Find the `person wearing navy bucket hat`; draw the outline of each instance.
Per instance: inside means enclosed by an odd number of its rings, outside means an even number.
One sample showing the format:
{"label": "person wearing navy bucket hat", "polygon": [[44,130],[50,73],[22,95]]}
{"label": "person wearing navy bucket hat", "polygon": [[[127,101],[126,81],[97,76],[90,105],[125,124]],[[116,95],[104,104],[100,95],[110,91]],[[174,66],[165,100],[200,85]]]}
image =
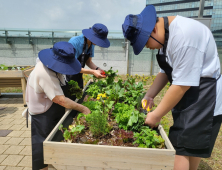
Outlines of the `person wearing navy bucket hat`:
{"label": "person wearing navy bucket hat", "polygon": [[53,48],[41,50],[38,55],[40,61],[38,61],[34,69],[31,73],[29,77],[27,82],[26,95],[26,101],[28,108],[26,114],[26,119],[31,114],[31,128],[32,150],[32,169],[35,170],[43,169],[46,170],[48,165],[44,164],[43,153],[43,142],[55,126],[65,113],[65,108],[70,109],[76,110],[80,112],[85,114],[89,114],[90,110],[86,107],[80,104],[79,104],[68,98],[69,96],[65,75],[78,74],[81,70],[81,65],[75,57],[75,50],[71,44],[67,42],[58,42],[54,44]]}
{"label": "person wearing navy bucket hat", "polygon": [[196,170],[200,162],[201,158],[206,158],[210,157],[222,122],[222,106],[220,102],[222,99],[222,82],[220,70],[220,61],[218,56],[217,47],[213,36],[210,30],[204,25],[198,21],[180,16],[170,16],[159,18],[156,15],[156,11],[154,5],[148,5],[139,15],[127,15],[122,26],[124,37],[130,41],[136,56],[146,47],[150,49],[158,49],[158,54],[156,55],[157,61],[160,67],[160,71],[157,75],[154,81],[141,102],[146,109],[154,107],[154,99],[167,83],[169,80],[170,86],[157,108],[148,114],[144,123],[152,128],[158,126],[162,117],[172,110],[174,123],[169,132],[169,138],[176,151],[174,166],[174,170]]}
{"label": "person wearing navy bucket hat", "polygon": [[[82,68],[81,72],[79,74],[73,75],[67,75],[67,79],[77,81],[80,87],[83,88],[83,81],[82,74],[92,74],[96,76],[98,78],[103,78],[107,77],[103,74],[103,70],[97,66],[93,63],[92,59],[94,56],[94,51],[95,45],[96,45],[103,48],[107,48],[110,46],[110,42],[107,38],[108,34],[108,30],[106,26],[102,24],[98,23],[97,23],[92,26],[92,28],[82,30],[82,34],[80,36],[72,37],[69,41],[74,47],[76,49],[76,53],[75,57],[80,61]],[[91,69],[84,69],[85,65],[86,65]],[[75,97],[74,95],[73,99],[74,101]]]}

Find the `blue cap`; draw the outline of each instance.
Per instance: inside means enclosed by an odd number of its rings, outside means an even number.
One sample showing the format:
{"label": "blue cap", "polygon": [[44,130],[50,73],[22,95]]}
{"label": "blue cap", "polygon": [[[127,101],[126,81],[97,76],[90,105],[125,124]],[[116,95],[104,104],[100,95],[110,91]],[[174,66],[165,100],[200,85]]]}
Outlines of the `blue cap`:
{"label": "blue cap", "polygon": [[81,70],[81,65],[79,61],[75,58],[75,53],[76,51],[72,44],[69,44],[71,43],[61,41],[54,44],[53,48],[41,50],[38,54],[40,61],[47,67],[58,73],[59,73],[67,75],[71,75],[78,74]]}
{"label": "blue cap", "polygon": [[156,11],[154,6],[152,5],[148,5],[141,13],[137,15],[133,15],[131,14],[126,16],[125,20],[122,26],[124,37],[130,41],[132,46],[133,46],[134,54],[137,55],[140,53],[145,46],[155,26],[156,22]]}
{"label": "blue cap", "polygon": [[86,29],[82,30],[83,35],[93,43],[101,47],[108,48],[110,45],[110,43],[108,39],[107,40],[108,31],[107,27],[105,25],[97,23],[98,24],[94,24],[92,28],[88,29]]}

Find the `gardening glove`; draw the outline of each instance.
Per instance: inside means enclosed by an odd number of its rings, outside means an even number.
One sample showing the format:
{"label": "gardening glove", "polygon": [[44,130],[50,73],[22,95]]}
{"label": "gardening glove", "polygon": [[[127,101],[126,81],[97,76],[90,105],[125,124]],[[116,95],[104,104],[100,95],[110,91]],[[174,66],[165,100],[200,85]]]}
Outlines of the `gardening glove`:
{"label": "gardening glove", "polygon": [[105,78],[106,76],[106,75],[102,73],[106,73],[102,70],[94,70],[93,75],[98,78],[100,79],[101,78]]}
{"label": "gardening glove", "polygon": [[149,113],[154,105],[154,103],[153,98],[144,96],[144,97],[141,102],[142,104],[143,109],[147,110]]}

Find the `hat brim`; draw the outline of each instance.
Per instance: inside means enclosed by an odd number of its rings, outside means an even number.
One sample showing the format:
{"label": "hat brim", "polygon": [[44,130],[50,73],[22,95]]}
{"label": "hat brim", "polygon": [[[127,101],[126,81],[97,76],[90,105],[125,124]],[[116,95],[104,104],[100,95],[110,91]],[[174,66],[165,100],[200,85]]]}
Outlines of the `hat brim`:
{"label": "hat brim", "polygon": [[142,27],[140,33],[137,38],[134,44],[133,45],[134,54],[137,55],[142,51],[150,37],[150,35],[152,32],[155,26],[156,22],[156,11],[154,6],[152,5],[148,5],[141,13],[141,14],[143,18],[143,22]]}
{"label": "hat brim", "polygon": [[105,39],[99,38],[97,37],[92,29],[85,29],[83,30],[82,31],[83,35],[88,39],[94,44],[96,44],[96,45],[104,48],[108,48],[110,45],[110,43],[108,39],[106,37]]}
{"label": "hat brim", "polygon": [[41,50],[38,54],[40,60],[44,65],[50,69],[51,69],[56,72],[67,75],[71,75],[78,74],[81,70],[81,65],[79,61],[75,58],[74,58],[73,62],[67,63],[62,62],[57,60],[53,58],[54,54],[52,50],[53,49],[43,49],[45,50]]}

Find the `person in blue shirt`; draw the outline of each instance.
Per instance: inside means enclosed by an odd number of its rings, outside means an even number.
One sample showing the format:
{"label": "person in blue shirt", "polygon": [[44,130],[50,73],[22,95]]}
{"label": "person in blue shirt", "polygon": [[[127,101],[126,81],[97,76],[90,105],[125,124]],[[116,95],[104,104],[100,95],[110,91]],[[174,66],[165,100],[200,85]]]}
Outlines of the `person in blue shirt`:
{"label": "person in blue shirt", "polygon": [[[100,47],[107,48],[111,45],[110,44],[109,40],[107,39],[108,31],[107,27],[105,25],[97,23],[92,26],[92,28],[82,30],[82,35],[74,37],[72,37],[69,41],[74,47],[76,51],[75,56],[80,62],[82,66],[82,69],[80,73],[76,75],[70,75],[66,76],[68,80],[72,80],[77,81],[81,89],[82,87],[83,89],[83,81],[82,74],[92,74],[98,78],[102,78],[107,77],[101,73],[104,71],[93,63],[92,59],[94,56],[94,49],[96,44]],[[85,65],[92,69],[84,69]]]}

